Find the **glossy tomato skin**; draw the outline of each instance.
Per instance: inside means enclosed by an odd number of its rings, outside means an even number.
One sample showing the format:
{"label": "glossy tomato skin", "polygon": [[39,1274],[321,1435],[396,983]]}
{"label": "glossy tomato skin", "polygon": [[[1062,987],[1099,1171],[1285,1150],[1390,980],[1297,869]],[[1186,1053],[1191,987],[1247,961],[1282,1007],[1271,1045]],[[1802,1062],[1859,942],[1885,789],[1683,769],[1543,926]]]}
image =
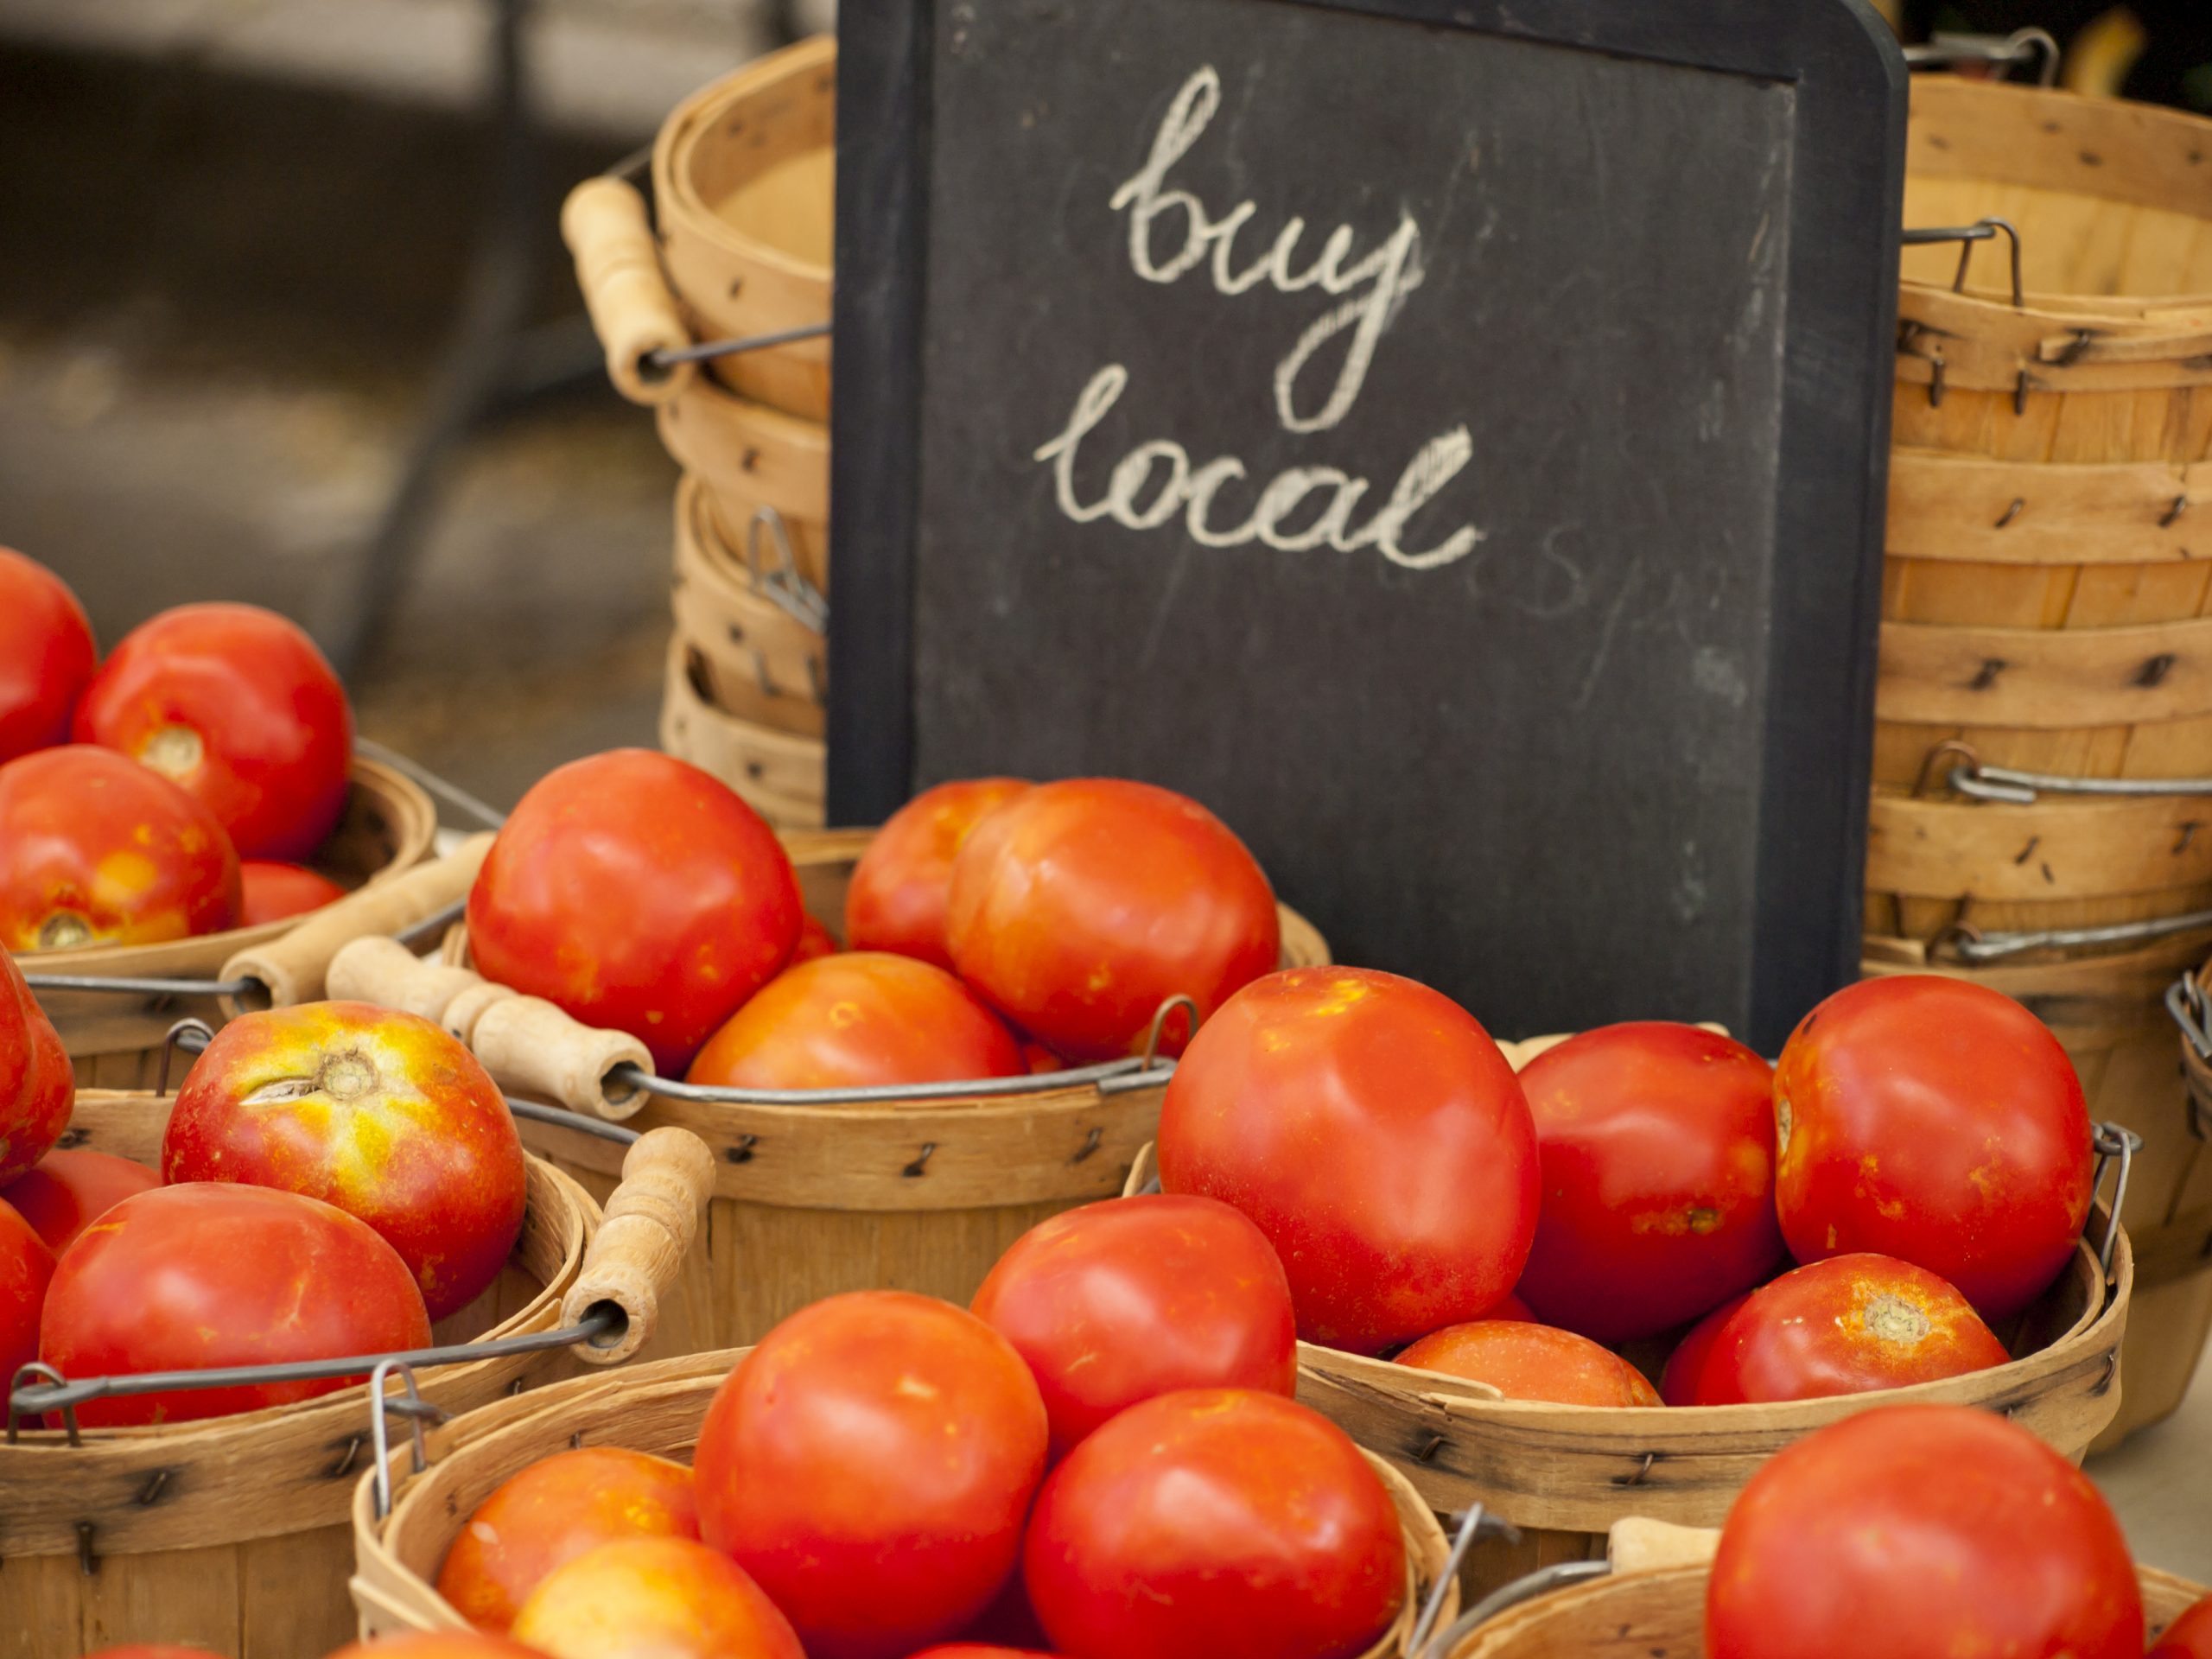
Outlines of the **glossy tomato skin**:
{"label": "glossy tomato skin", "polygon": [[238,860],[226,835],[206,807],[166,779],[112,751],[73,744],[30,754],[0,766],[0,947],[28,952],[98,943],[151,944],[225,930],[235,925],[241,898]]}
{"label": "glossy tomato skin", "polygon": [[763,987],[709,1039],[689,1069],[690,1082],[763,1089],[812,1090],[1018,1076],[1027,1071],[1020,1046],[1002,1021],[957,979],[925,962],[884,952],[849,950],[786,969]]}
{"label": "glossy tomato skin", "polygon": [[61,1149],[49,1152],[30,1170],[0,1189],[0,1198],[13,1206],[58,1256],[92,1222],[124,1198],[162,1185],[158,1172],[129,1160],[92,1150]]}
{"label": "glossy tomato skin", "polygon": [[1260,1225],[1287,1270],[1302,1338],[1369,1355],[1482,1314],[1516,1287],[1536,1225],[1538,1195],[1535,1130],[1517,1078],[1481,1026],[1447,998],[1412,981],[1371,970],[1326,967],[1280,971],[1246,987],[1202,1028],[1167,1084],[1157,1150],[1163,1188],[1230,1202]]}
{"label": "glossy tomato skin", "polygon": [[175,607],[143,624],[119,642],[84,695],[74,720],[75,738],[124,753],[170,779],[207,804],[243,857],[298,861],[315,849],[335,827],[345,805],[353,732],[350,704],[336,674],[302,628],[270,611],[241,603],[202,603]]}
{"label": "glossy tomato skin", "polygon": [[305,914],[345,896],[345,889],[321,874],[303,866],[271,861],[246,860],[240,862],[241,903],[238,925],[250,927]]}
{"label": "glossy tomato skin", "polygon": [[[312,1198],[255,1186],[199,1183],[153,1189],[118,1203],[81,1235],[57,1267],[41,1322],[41,1358],[70,1377],[207,1369],[402,1351],[427,1345],[431,1332],[421,1294],[397,1254],[362,1222]],[[358,1377],[115,1397],[88,1402],[77,1409],[87,1427],[201,1420],[314,1398],[364,1380]]]}
{"label": "glossy tomato skin", "polygon": [[541,1459],[507,1479],[478,1506],[448,1551],[437,1579],[438,1593],[477,1627],[503,1633],[510,1627],[520,1605],[550,1572],[603,1543],[630,1537],[658,1536],[697,1540],[698,1528],[691,1473],[684,1465],[620,1447],[582,1447]]}
{"label": "glossy tomato skin", "polygon": [[1729,1511],[1707,1586],[1705,1652],[1709,1659],[1953,1659],[1961,1653],[2069,1656],[2069,1659],[2134,1659],[2143,1651],[2144,1618],[2135,1571],[2119,1526],[2093,1484],[2062,1455],[2002,1417],[1961,1406],[1899,1406],[1859,1413],[1783,1448],[1752,1477]]}
{"label": "glossy tomato skin", "polygon": [[1294,1402],[1249,1390],[1203,1389],[1164,1395],[1131,1408],[1086,1440],[1046,1481],[1024,1546],[1024,1581],[1055,1651],[1083,1659],[1214,1659],[1232,1653],[1255,1659],[1347,1659],[1370,1646],[1395,1616],[1405,1592],[1405,1554],[1399,1519],[1386,1488],[1343,1430]]}
{"label": "glossy tomato skin", "polygon": [[4,952],[0,952],[0,1186],[14,1182],[35,1166],[58,1139],[67,1125],[73,1101],[73,1070],[59,1034],[31,993],[19,969]]}
{"label": "glossy tomato skin", "polygon": [[791,1618],[812,1659],[890,1659],[957,1634],[996,1599],[1015,1563],[1024,1518],[1046,1460],[1046,1412],[1026,1364],[1005,1339],[962,1308],[905,1292],[875,1291],[835,1295],[791,1315],[741,1359],[715,1395],[702,1427],[694,1464],[702,1537],[742,1565]]}
{"label": "glossy tomato skin", "polygon": [[1748,1300],[1752,1292],[1746,1292],[1726,1301],[1696,1322],[1678,1339],[1665,1363],[1660,1382],[1660,1392],[1664,1403],[1673,1408],[1696,1405],[1704,1368],[1728,1319]]}
{"label": "glossy tomato skin", "polygon": [[2147,1652],[2145,1659],[2212,1659],[2212,1596],[2196,1602],[2163,1631]]}
{"label": "glossy tomato skin", "polygon": [[0,1200],[0,1390],[3,1390],[19,1369],[37,1357],[41,1311],[55,1268],[55,1255],[24,1217],[10,1205]]}
{"label": "glossy tomato skin", "polygon": [[1052,1455],[1056,1460],[1121,1410],[1159,1395],[1197,1387],[1244,1388],[1293,1395],[1297,1375],[1295,1325],[1287,1277],[1264,1234],[1236,1209],[1211,1198],[1160,1194],[1109,1200],[1080,1207],[1039,1223],[1008,1249],[979,1288],[971,1310],[1005,1337],[1028,1363],[1044,1396],[1052,1430]]}
{"label": "glossy tomato skin", "polygon": [[1844,1253],[1872,1252],[1910,1261],[1946,1279],[1990,1319],[2024,1307],[2066,1267],[2088,1215],[2092,1179],[2091,1131],[2080,1083],[2059,1041],[2018,1002],[1980,985],[1936,976],[1896,976],[1864,981],[1836,993],[1807,1015],[1785,1046],[1774,1083],[1779,1144],[1776,1199],[1790,1251],[1805,1262]]}
{"label": "glossy tomato skin", "polygon": [[671,1537],[645,1537],[603,1543],[556,1567],[540,1582],[516,1616],[511,1633],[517,1641],[552,1659],[808,1659],[789,1621],[748,1574],[726,1556],[695,1541]]}
{"label": "glossy tomato skin", "polygon": [[246,1014],[222,1027],[193,1065],[179,1090],[162,1142],[162,1171],[166,1182],[242,1181],[292,1191],[331,1204],[368,1224],[399,1253],[417,1281],[433,1320],[463,1308],[494,1281],[511,1254],[523,1224],[527,1177],[522,1147],[501,1091],[466,1046],[428,1019],[358,1002],[327,1001]]}
{"label": "glossy tomato skin", "polygon": [[796,877],[775,833],[734,791],[703,771],[666,755],[632,748],[591,756],[556,769],[530,789],[501,830],[469,895],[467,925],[478,967],[490,979],[552,1001],[587,1024],[628,1031],[647,1046],[660,1075],[678,1077],[704,1040],[785,964],[798,940],[802,913]]}
{"label": "glossy tomato skin", "polygon": [[848,886],[844,920],[849,949],[885,950],[915,957],[950,971],[954,969],[946,938],[951,871],[956,856],[977,821],[1033,787],[1026,781],[1004,777],[948,782],[923,791],[890,817],[864,849]]}
{"label": "glossy tomato skin", "polygon": [[836,953],[840,948],[825,926],[810,915],[802,914],[799,934],[786,967],[791,967]]}
{"label": "glossy tomato skin", "polygon": [[1662,1404],[1659,1394],[1633,1365],[1587,1338],[1541,1324],[1494,1319],[1452,1325],[1414,1343],[1395,1357],[1398,1364],[1490,1383],[1508,1399],[1603,1407],[1655,1407]]}
{"label": "glossy tomato skin", "polygon": [[[1236,990],[1277,965],[1280,925],[1272,890],[1255,861],[1227,826],[1193,800],[1152,785],[1122,779],[1076,779],[1032,787],[976,823],[954,861],[947,921],[947,945],[957,974],[1020,1028],[1069,1059],[1088,1064],[1141,1052],[1154,1015],[1168,997],[1192,996],[1203,1021]],[[1179,1018],[1163,1031],[1163,1049],[1179,1052],[1187,1033]]]}
{"label": "glossy tomato skin", "polygon": [[1935,1274],[1892,1258],[1859,1253],[1794,1269],[1754,1292],[1716,1334],[1699,1371],[1693,1404],[1716,1405],[1821,1398],[1939,1380],[2006,1363],[2011,1356],[1962,1296]]}
{"label": "glossy tomato skin", "polygon": [[[327,1659],[544,1659],[543,1654],[503,1637],[478,1631],[401,1632],[367,1642],[349,1644],[329,1656]],[[144,1649],[146,1659],[168,1659],[169,1649]],[[121,1659],[124,1653],[137,1655],[140,1650],[126,1649],[106,1659]]]}
{"label": "glossy tomato skin", "polygon": [[55,574],[19,552],[0,546],[0,761],[67,741],[75,706],[96,667],[97,653],[90,623],[72,590]]}
{"label": "glossy tomato skin", "polygon": [[1668,1022],[1634,1022],[1586,1031],[1536,1056],[1519,1075],[1536,1128],[1542,1190],[1541,1215],[1519,1293],[1544,1321],[1608,1344],[1631,1341],[1673,1328],[1762,1281],[1784,1254],[1773,1197],[1772,1069],[1752,1051],[1716,1033]]}

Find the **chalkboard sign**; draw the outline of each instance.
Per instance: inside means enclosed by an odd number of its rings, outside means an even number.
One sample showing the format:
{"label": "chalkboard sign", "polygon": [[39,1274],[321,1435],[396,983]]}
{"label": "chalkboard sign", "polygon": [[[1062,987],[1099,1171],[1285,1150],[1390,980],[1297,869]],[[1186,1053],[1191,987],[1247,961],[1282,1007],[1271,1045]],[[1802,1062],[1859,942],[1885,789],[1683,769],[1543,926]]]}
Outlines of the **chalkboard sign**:
{"label": "chalkboard sign", "polygon": [[1222,814],[1344,960],[1408,972],[1456,995],[1502,1036],[1642,1016],[1721,1020],[1766,1046],[1855,967],[1902,159],[1904,71],[1882,24],[1859,0],[906,0],[847,8],[840,84],[830,800],[834,822],[875,821],[925,784],[972,773],[1136,775],[1187,791]]}

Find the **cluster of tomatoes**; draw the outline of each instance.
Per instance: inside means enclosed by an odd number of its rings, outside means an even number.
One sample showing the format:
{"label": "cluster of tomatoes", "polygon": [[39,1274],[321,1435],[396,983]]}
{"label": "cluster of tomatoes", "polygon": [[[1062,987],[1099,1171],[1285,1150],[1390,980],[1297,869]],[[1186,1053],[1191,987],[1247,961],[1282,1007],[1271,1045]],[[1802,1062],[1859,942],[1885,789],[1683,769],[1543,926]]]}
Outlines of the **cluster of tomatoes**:
{"label": "cluster of tomatoes", "polygon": [[193,603],[160,613],[128,634],[101,664],[82,607],[58,576],[25,556],[0,547],[0,948],[22,952],[101,943],[151,944],[279,919],[327,904],[342,890],[303,863],[336,825],[345,805],[353,734],[351,709],[339,679],[307,635],[286,619],[250,605]]}

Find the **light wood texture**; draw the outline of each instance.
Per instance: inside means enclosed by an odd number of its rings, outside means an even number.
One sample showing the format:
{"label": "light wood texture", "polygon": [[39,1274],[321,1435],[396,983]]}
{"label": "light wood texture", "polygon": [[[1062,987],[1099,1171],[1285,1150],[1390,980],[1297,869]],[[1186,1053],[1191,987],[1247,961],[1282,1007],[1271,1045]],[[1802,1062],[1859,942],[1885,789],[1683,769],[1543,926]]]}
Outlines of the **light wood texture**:
{"label": "light wood texture", "polygon": [[[660,436],[671,455],[712,491],[731,501],[772,505],[787,517],[811,523],[827,523],[829,429],[819,423],[805,421],[731,392],[711,378],[702,375],[655,408]],[[724,522],[739,524],[744,522],[734,511],[725,511]]]}
{"label": "light wood texture", "polygon": [[649,1130],[630,1147],[622,1164],[621,1182],[605,1206],[604,1219],[563,1303],[563,1323],[576,1325],[594,1306],[611,1302],[623,1312],[626,1322],[614,1339],[579,1348],[576,1357],[595,1365],[613,1365],[633,1357],[655,1332],[659,1300],[672,1283],[699,1230],[715,1183],[714,1157],[696,1136],[679,1128],[663,1127]]}
{"label": "light wood texture", "polygon": [[2001,458],[1899,448],[1891,456],[1888,503],[1887,550],[1891,556],[1955,563],[2062,566],[2162,563],[2190,556],[2209,544],[2202,515],[2172,514],[2177,500],[2212,504],[2212,462],[2176,463],[2162,459],[2139,463],[2051,465],[2037,458]]}
{"label": "light wood texture", "polygon": [[[677,487],[671,604],[679,639],[686,649],[684,673],[702,698],[726,714],[814,740],[823,734],[827,640],[757,586],[738,542],[725,541],[706,492],[688,474]],[[778,557],[764,532],[760,554],[766,570]]]}
{"label": "light wood texture", "polygon": [[2079,631],[1884,624],[1881,629],[1876,710],[1883,720],[1950,727],[1982,726],[2063,729],[2200,718],[2212,713],[2212,617],[2183,621]]}
{"label": "light wood texture", "polygon": [[1719,1542],[1719,1529],[1688,1527],[1633,1516],[1615,1522],[1609,1530],[1605,1555],[1616,1573],[1624,1573],[1707,1565],[1712,1560]]}
{"label": "light wood texture", "polygon": [[[719,543],[741,554],[745,547],[747,528],[764,503],[753,497],[727,489],[717,492],[701,488],[696,492],[707,522]],[[785,526],[792,543],[793,558],[802,576],[826,594],[829,584],[829,538],[826,521],[782,512]]]}
{"label": "light wood texture", "polygon": [[687,362],[661,368],[650,360],[656,352],[680,350],[694,343],[664,274],[645,200],[632,186],[619,179],[598,176],[572,188],[561,213],[561,232],[575,261],[577,280],[594,328],[604,348],[607,377],[622,395],[640,404],[653,405],[674,397],[698,375],[697,365]]}
{"label": "light wood texture", "polygon": [[[419,957],[393,938],[378,935],[358,938],[341,947],[331,958],[325,976],[327,992],[333,999],[364,1001],[442,1023],[448,1007],[461,992],[485,982],[474,971]],[[454,1032],[465,1041],[464,1033]]]}
{"label": "light wood texture", "polygon": [[779,830],[822,827],[825,816],[825,746],[821,739],[780,730],[721,711],[710,702],[689,675],[686,642],[681,635],[671,640],[659,731],[662,749],[715,775]]}
{"label": "light wood texture", "polygon": [[[356,756],[345,817],[309,863],[340,885],[360,892],[382,888],[429,855],[437,822],[434,803],[413,781],[383,764]],[[151,1087],[165,1033],[175,1020],[190,1015],[219,1023],[224,1013],[213,997],[144,999],[117,994],[41,992],[38,999],[62,1037],[83,1086]],[[61,950],[16,954],[13,959],[24,971],[111,977],[223,979],[226,962],[243,950],[279,940],[305,924],[287,920],[152,945],[96,944]]]}
{"label": "light wood texture", "polygon": [[[581,1378],[542,1391],[524,1402],[501,1402],[431,1431],[429,1469],[415,1474],[403,1452],[391,1460],[396,1497],[391,1517],[380,1523],[375,1514],[372,1477],[356,1485],[353,1510],[356,1567],[351,1587],[365,1637],[384,1637],[414,1630],[466,1628],[464,1620],[432,1588],[445,1554],[469,1517],[498,1485],[537,1460],[572,1446],[618,1446],[689,1463],[713,1392],[744,1354],[738,1349],[631,1368],[618,1379]],[[1448,1543],[1433,1515],[1402,1477],[1371,1453],[1369,1459],[1397,1509],[1408,1554],[1407,1593],[1391,1628],[1360,1659],[1403,1656],[1421,1602],[1437,1582],[1448,1557]],[[1440,1629],[1458,1613],[1457,1587],[1445,1585]]]}
{"label": "light wood texture", "polygon": [[366,935],[388,935],[416,924],[466,897],[493,842],[493,835],[487,831],[470,837],[450,855],[359,891],[316,912],[283,935],[235,951],[222,963],[221,976],[226,980],[252,978],[263,988],[259,994],[222,999],[226,1013],[233,1016],[249,1007],[290,1006],[321,998],[330,959],[346,944]]}
{"label": "light wood texture", "polygon": [[[2192,890],[2212,881],[2212,799],[2183,797],[2106,800],[2051,797],[2031,805],[1910,798],[1877,790],[1872,799],[1868,833],[1867,886],[1874,891],[1934,898],[2032,901]],[[2019,922],[1990,923],[1978,906],[1974,918],[1987,925],[2032,925],[2032,910],[2018,910]]]}
{"label": "light wood texture", "polygon": [[[60,1429],[27,1429],[15,1445],[0,1445],[0,1650],[13,1659],[71,1659],[96,1648],[127,1642],[194,1642],[236,1659],[313,1658],[344,1641],[353,1626],[343,1593],[350,1482],[370,1463],[368,1390],[359,1384],[308,1403],[163,1427],[88,1430],[74,1448]],[[575,1181],[535,1157],[529,1160],[525,1224],[507,1269],[474,1304],[436,1324],[435,1339],[449,1343],[554,1328],[600,1220],[597,1208]],[[80,1090],[65,1142],[150,1163],[156,1160],[170,1103],[146,1095]],[[424,1396],[448,1412],[464,1413],[575,1370],[569,1356],[560,1352],[496,1358],[426,1371],[416,1379]],[[94,1561],[89,1576],[80,1566],[80,1547]]]}

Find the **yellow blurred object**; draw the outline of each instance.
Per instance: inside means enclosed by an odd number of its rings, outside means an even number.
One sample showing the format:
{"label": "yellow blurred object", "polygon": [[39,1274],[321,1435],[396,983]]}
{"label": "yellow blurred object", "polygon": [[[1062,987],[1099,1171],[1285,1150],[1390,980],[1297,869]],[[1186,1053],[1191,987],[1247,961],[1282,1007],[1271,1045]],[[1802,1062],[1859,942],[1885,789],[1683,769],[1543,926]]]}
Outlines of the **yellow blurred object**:
{"label": "yellow blurred object", "polygon": [[2129,8],[2119,5],[2100,15],[2079,29],[2065,54],[2061,83],[2069,91],[2091,96],[2115,97],[2147,46],[2148,35],[2141,22]]}

